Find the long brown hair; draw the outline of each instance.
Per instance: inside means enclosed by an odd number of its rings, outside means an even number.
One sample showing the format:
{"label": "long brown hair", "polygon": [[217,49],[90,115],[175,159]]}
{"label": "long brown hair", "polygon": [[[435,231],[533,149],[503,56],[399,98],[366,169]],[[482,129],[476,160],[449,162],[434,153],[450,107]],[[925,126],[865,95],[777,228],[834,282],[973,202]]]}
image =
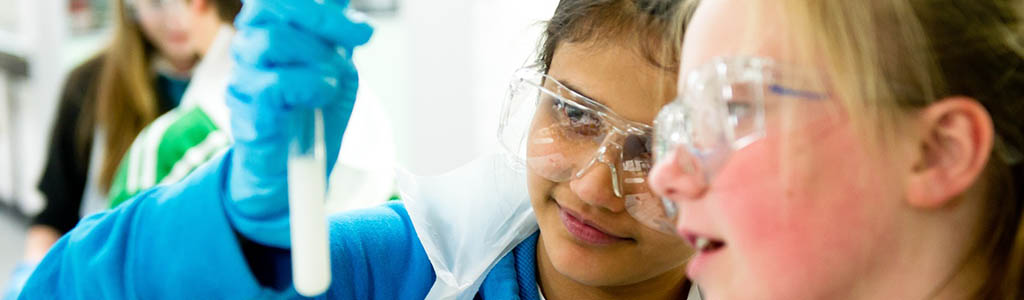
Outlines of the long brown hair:
{"label": "long brown hair", "polygon": [[154,47],[145,37],[132,13],[122,0],[112,1],[116,8],[113,40],[106,49],[99,79],[95,118],[97,124],[105,134],[103,163],[99,166],[90,166],[90,168],[100,167],[99,186],[105,191],[110,187],[113,177],[122,158],[139,132],[159,115],[158,97],[154,91],[153,71],[150,65],[156,51]]}
{"label": "long brown hair", "polygon": [[881,125],[873,130],[888,139],[893,131],[884,128],[940,99],[953,96],[969,96],[985,107],[991,116],[995,130],[995,145],[983,177],[975,184],[983,191],[986,210],[982,216],[980,230],[970,242],[973,250],[971,259],[980,259],[987,264],[979,289],[973,293],[976,299],[1024,299],[1024,167],[1021,156],[1024,149],[1024,20],[1024,0],[879,0],[845,1],[793,0],[784,2],[793,27],[804,31],[801,49],[820,49],[830,63],[828,73],[841,85],[836,88],[847,108],[869,124]]}

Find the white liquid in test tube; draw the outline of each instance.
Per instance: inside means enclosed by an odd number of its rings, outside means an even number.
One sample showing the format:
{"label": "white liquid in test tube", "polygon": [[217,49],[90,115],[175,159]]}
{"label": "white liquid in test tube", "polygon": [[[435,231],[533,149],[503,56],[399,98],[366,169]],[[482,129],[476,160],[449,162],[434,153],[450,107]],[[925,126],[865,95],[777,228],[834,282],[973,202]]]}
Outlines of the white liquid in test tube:
{"label": "white liquid in test tube", "polygon": [[325,208],[326,180],[326,162],[323,138],[323,123],[321,114],[318,109],[314,115],[313,127],[303,126],[314,131],[312,143],[294,140],[288,160],[288,176],[290,219],[291,247],[294,287],[299,294],[308,297],[313,297],[325,293],[330,285],[331,277],[330,256]]}

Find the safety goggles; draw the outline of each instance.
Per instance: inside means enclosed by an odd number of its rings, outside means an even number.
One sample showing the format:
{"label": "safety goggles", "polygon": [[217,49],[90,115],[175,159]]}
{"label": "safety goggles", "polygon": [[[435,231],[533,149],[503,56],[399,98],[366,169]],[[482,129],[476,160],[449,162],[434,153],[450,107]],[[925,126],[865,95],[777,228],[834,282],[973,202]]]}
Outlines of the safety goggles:
{"label": "safety goggles", "polygon": [[162,18],[172,20],[181,20],[187,13],[187,9],[188,5],[185,0],[124,0],[126,8],[132,18],[137,18],[139,13],[138,9],[145,9],[151,13]]}
{"label": "safety goggles", "polygon": [[566,182],[580,178],[591,172],[606,172],[597,166],[606,166],[610,175],[610,186],[616,197],[623,199],[627,210],[632,216],[646,226],[669,233],[673,232],[674,211],[651,192],[646,180],[653,161],[650,146],[652,128],[648,125],[629,120],[617,115],[606,106],[575,91],[540,71],[536,66],[518,70],[510,86],[509,96],[503,106],[498,135],[502,145],[511,155],[514,162],[524,167],[528,172],[555,182]]}
{"label": "safety goggles", "polygon": [[797,103],[783,99],[822,100],[827,98],[818,80],[799,69],[779,65],[768,59],[753,57],[717,58],[682,76],[680,83],[680,93],[676,100],[663,107],[655,121],[655,133],[653,146],[656,160],[664,157],[672,151],[676,151],[676,161],[685,173],[708,184],[733,153],[765,137],[766,124],[788,118],[781,116]]}
{"label": "safety goggles", "polygon": [[186,0],[134,0],[140,2],[144,2],[148,3],[151,7],[158,8],[168,8],[179,7],[184,6]]}

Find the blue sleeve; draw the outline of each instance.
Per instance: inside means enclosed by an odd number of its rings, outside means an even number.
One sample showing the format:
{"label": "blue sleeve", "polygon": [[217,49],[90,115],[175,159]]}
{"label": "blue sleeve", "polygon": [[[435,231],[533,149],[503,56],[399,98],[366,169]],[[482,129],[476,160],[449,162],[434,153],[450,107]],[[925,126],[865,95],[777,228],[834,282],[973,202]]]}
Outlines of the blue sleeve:
{"label": "blue sleeve", "polygon": [[140,195],[116,209],[90,216],[55,244],[28,281],[21,295],[21,299],[230,299],[274,298],[275,291],[261,286],[249,270],[238,239],[227,218],[223,207],[224,175],[231,156],[230,151],[200,168],[183,181],[173,185],[156,188]]}
{"label": "blue sleeve", "polygon": [[[344,212],[331,216],[329,222],[332,280],[326,299],[424,299],[435,281],[435,274],[424,249],[417,236],[404,205],[399,202],[390,202],[384,205],[366,209]],[[299,297],[291,287],[290,253],[286,250],[247,243],[248,253],[258,253],[255,259],[263,264],[255,267],[254,272],[266,285],[291,291],[290,297]]]}
{"label": "blue sleeve", "polygon": [[[293,288],[288,288],[281,292],[265,286],[290,287],[289,254],[288,249],[277,249],[243,241],[233,228],[225,212],[225,175],[231,161],[231,150],[200,168],[181,182],[149,190],[114,209],[88,217],[55,244],[30,278],[22,292],[21,299],[273,299],[298,297]],[[435,274],[402,203],[393,202],[378,207],[335,215],[329,220],[333,278],[327,299],[423,299],[434,282]],[[261,272],[275,273],[261,278],[271,280],[262,284],[256,275]],[[254,253],[269,253],[268,259],[252,259]]]}
{"label": "blue sleeve", "polygon": [[368,209],[353,211],[332,216],[330,224],[330,234],[332,258],[332,284],[328,294],[329,299],[424,299],[435,281],[435,274],[424,249],[418,238],[404,205],[399,202],[389,202],[388,204]]}

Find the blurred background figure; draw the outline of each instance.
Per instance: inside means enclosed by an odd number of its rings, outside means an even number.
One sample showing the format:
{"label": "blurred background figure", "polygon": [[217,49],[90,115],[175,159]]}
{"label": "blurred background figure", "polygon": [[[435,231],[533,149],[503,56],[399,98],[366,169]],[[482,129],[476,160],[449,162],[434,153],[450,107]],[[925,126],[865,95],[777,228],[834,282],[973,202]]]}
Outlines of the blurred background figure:
{"label": "blurred background figure", "polygon": [[[66,152],[76,165],[58,169],[66,174],[80,174],[80,189],[63,189],[67,201],[77,203],[77,208],[62,208],[69,229],[85,213],[110,206],[107,190],[115,179],[118,165],[141,129],[174,105],[162,106],[156,70],[168,71],[167,79],[186,79],[199,54],[185,43],[174,47],[185,55],[158,54],[167,51],[157,42],[143,43],[148,35],[174,37],[169,29],[145,30],[140,18],[151,15],[166,17],[169,11],[188,12],[191,6],[177,6],[174,0],[0,0],[0,61],[0,237],[7,246],[0,248],[0,287],[6,286],[16,265],[22,261],[38,261],[63,231],[51,224],[45,239],[25,238],[26,227],[54,200],[38,184],[48,176],[51,152]],[[353,7],[369,15],[376,30],[374,38],[355,55],[361,78],[359,97],[329,186],[328,207],[332,212],[374,205],[395,195],[393,169],[400,166],[421,174],[438,174],[469,161],[492,146],[497,129],[495,119],[513,73],[532,58],[543,21],[549,18],[557,2],[540,0],[463,0],[441,1],[352,0]],[[102,81],[102,74],[82,75],[73,67],[93,63],[96,70],[106,68],[91,57],[114,57],[152,62],[133,74],[149,74],[150,103],[120,97],[120,114],[135,114],[128,126],[114,125],[125,132],[104,131],[108,142],[96,145],[107,151],[91,151],[96,141],[75,141],[104,123],[97,119],[94,127],[72,124],[73,133],[60,132],[62,114],[87,115],[79,106],[68,108],[61,99],[62,85],[84,79]],[[135,30],[137,48],[121,47],[103,48],[123,41],[124,27]],[[188,27],[165,18],[151,22],[165,28],[176,26],[182,32]],[[49,133],[66,140],[67,146],[51,145]],[[86,178],[92,175],[94,189],[86,192]],[[441,113],[454,117],[442,120],[427,117]],[[344,201],[340,199],[369,199],[373,202]],[[117,152],[109,148],[117,135]],[[153,63],[159,55],[165,63]],[[178,96],[186,89],[182,83]]]}
{"label": "blurred background figure", "polygon": [[227,108],[224,104],[224,96],[231,71],[231,54],[228,47],[234,34],[231,24],[241,8],[242,3],[238,0],[165,0],[164,4],[185,12],[181,14],[191,41],[191,50],[202,57],[193,70],[191,82],[183,95],[179,105],[161,116],[141,131],[123,157],[112,180],[108,194],[110,207],[114,207],[138,193],[150,188],[161,182],[170,182],[180,180],[211,156],[230,144]]}
{"label": "blurred background figure", "polygon": [[10,294],[16,294],[19,285],[62,234],[70,230],[83,216],[103,210],[107,207],[106,194],[117,166],[131,142],[139,131],[161,114],[178,105],[189,81],[196,58],[184,20],[184,9],[172,1],[131,0],[113,3],[115,9],[112,39],[106,48],[74,69],[68,76],[61,95],[44,169],[38,187],[46,202],[42,211],[33,220],[26,237],[25,252],[10,281]]}

